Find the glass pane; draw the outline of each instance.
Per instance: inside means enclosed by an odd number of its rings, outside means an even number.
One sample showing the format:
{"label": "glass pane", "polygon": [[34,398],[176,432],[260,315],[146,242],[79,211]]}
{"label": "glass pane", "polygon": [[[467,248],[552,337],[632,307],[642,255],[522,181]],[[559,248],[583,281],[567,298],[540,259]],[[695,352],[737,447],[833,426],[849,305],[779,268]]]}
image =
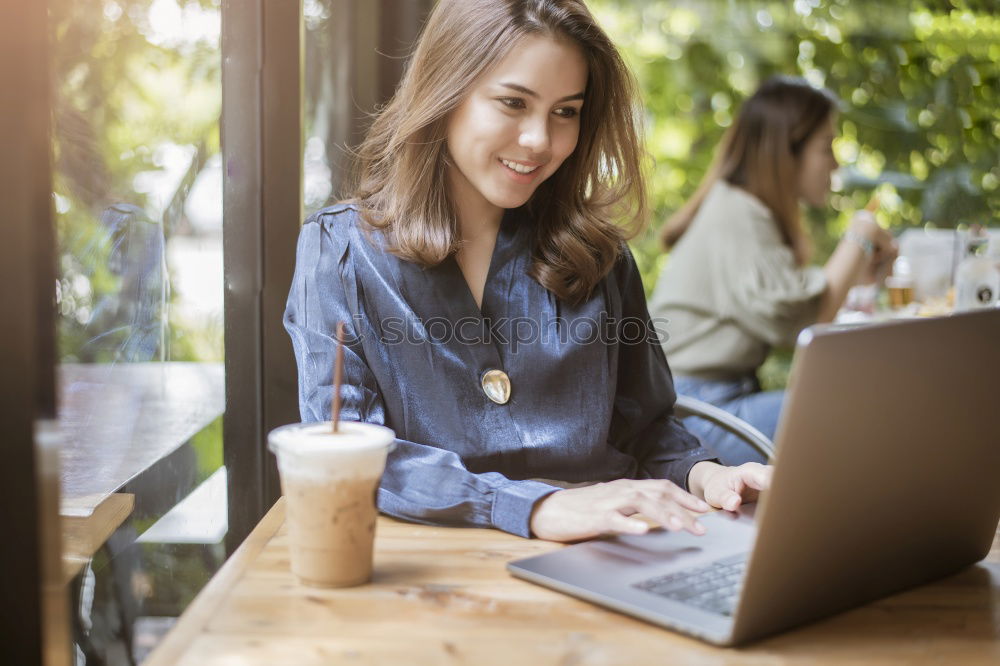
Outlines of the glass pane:
{"label": "glass pane", "polygon": [[220,0],[50,0],[54,80],[54,201],[57,217],[59,276],[57,286],[62,482],[66,574],[74,596],[77,663],[126,663],[141,659],[222,562],[226,517],[226,481],[222,461],[222,414],[224,410],[223,329],[222,192],[218,121],[221,107]]}
{"label": "glass pane", "polygon": [[[338,38],[338,25],[343,31],[348,29],[345,20],[332,20],[337,9],[335,0],[304,0],[305,46],[304,129],[303,206],[306,216],[342,198],[342,183],[349,167],[349,156],[344,149],[349,130],[348,119],[339,106],[342,100],[337,91],[345,89],[349,70],[341,65],[345,61],[336,50],[351,42]],[[342,5],[338,19],[350,15]]]}
{"label": "glass pane", "polygon": [[389,101],[415,43],[421,27],[433,4],[432,0],[303,0],[305,68],[304,78],[304,159],[303,202],[306,215],[346,197],[353,152],[360,143],[375,111]]}

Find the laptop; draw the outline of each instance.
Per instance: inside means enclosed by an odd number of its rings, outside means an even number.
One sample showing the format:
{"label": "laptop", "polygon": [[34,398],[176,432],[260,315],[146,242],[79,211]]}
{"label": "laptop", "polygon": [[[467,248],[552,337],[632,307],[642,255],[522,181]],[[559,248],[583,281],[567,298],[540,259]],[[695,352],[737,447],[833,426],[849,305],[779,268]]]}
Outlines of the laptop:
{"label": "laptop", "polygon": [[702,536],[656,530],[644,535],[600,538],[507,564],[513,575],[718,645],[736,645],[785,630],[948,575],[984,558],[991,547],[1000,514],[1000,308],[933,319],[895,321],[861,327],[815,326],[799,336],[783,412],[777,433],[772,485],[758,503],[733,512],[718,511],[700,518],[708,532]]}

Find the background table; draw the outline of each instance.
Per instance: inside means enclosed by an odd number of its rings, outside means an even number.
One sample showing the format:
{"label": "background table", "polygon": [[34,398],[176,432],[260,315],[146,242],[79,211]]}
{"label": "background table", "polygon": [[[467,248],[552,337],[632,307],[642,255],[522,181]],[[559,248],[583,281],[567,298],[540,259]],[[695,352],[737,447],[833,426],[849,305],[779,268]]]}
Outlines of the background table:
{"label": "background table", "polygon": [[373,584],[350,589],[326,590],[298,586],[290,572],[283,499],[279,501],[186,612],[147,663],[152,666],[286,664],[300,666],[337,663],[574,665],[703,664],[714,666],[728,664],[1000,664],[1000,549],[996,540],[988,560],[940,582],[914,589],[808,626],[738,649],[718,648],[511,577],[504,568],[508,560],[561,548],[558,544],[515,537],[498,531],[418,526],[383,517],[379,518]]}
{"label": "background table", "polygon": [[[192,437],[221,415],[225,410],[224,369],[222,363],[168,363],[64,364],[59,366],[60,406],[60,426],[65,436],[61,451],[61,515],[87,517],[112,493],[118,492],[186,445]],[[161,502],[137,494],[136,505],[162,504],[168,509],[180,498],[171,496]],[[173,469],[166,475],[174,480],[162,489],[164,494],[176,495],[176,485],[181,475]]]}
{"label": "background table", "polygon": [[134,505],[134,496],[126,493],[116,493],[109,495],[89,516],[61,516],[63,547],[62,559],[63,565],[63,584],[69,584],[114,532],[129,516]]}

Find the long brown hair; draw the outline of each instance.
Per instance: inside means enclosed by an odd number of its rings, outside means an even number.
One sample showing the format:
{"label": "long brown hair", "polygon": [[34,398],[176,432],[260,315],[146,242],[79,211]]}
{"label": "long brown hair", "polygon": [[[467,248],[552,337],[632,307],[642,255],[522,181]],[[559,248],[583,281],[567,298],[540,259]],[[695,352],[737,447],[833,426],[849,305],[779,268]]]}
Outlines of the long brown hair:
{"label": "long brown hair", "polygon": [[792,248],[799,263],[804,265],[808,260],[810,249],[800,218],[797,191],[797,161],[806,142],[830,117],[839,104],[828,90],[816,88],[803,79],[782,76],[768,79],[743,105],[734,124],[725,134],[707,174],[692,197],[668,220],[661,231],[661,240],[667,249],[676,244],[688,228],[711,188],[721,179],[754,195],[770,209],[786,243]]}
{"label": "long brown hair", "polygon": [[353,198],[368,225],[385,231],[390,252],[424,266],[435,266],[459,248],[456,212],[445,185],[448,159],[445,137],[449,115],[464,99],[477,79],[502,60],[525,35],[544,35],[578,44],[588,64],[588,77],[576,148],[557,171],[537,188],[527,205],[534,227],[535,243],[530,274],[558,297],[573,303],[585,298],[612,267],[622,251],[625,240],[641,230],[647,216],[638,97],[635,81],[616,49],[581,0],[440,0],[431,14],[394,97],[376,117],[357,153]]}

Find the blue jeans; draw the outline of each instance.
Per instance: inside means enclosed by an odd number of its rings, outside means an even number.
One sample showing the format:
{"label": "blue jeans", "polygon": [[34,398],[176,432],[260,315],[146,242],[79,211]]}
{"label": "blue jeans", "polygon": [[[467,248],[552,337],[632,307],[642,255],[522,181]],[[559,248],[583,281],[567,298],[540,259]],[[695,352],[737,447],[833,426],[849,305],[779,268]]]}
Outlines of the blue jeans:
{"label": "blue jeans", "polygon": [[[773,441],[784,398],[784,391],[761,391],[756,378],[752,376],[734,380],[717,381],[677,376],[674,382],[677,393],[689,396],[714,405],[747,422]],[[703,419],[696,417],[688,417],[682,421],[686,428],[701,439],[705,447],[712,451],[727,465],[737,465],[746,462],[766,462],[764,456],[738,437]]]}

